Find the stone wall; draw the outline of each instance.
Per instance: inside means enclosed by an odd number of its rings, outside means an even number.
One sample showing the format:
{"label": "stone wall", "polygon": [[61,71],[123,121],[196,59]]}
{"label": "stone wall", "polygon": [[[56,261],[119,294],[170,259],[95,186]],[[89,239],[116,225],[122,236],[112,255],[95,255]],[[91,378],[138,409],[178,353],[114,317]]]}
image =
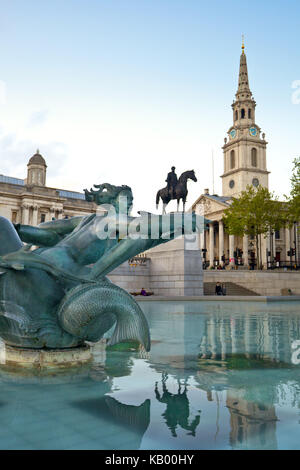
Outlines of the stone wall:
{"label": "stone wall", "polygon": [[130,292],[137,292],[144,288],[148,291],[152,291],[152,288],[150,280],[150,263],[148,262],[144,265],[130,266],[127,261],[113,271],[107,276],[113,283]]}
{"label": "stone wall", "polygon": [[291,289],[292,293],[295,294],[300,295],[300,271],[283,272],[269,271],[244,271],[240,270],[234,271],[204,271],[204,282],[222,282],[220,283],[232,282],[247,288],[261,295],[273,296],[274,295],[281,295],[281,289],[286,288]]}
{"label": "stone wall", "polygon": [[191,249],[184,238],[180,238],[166,243],[150,250],[146,254],[148,260],[146,265],[129,266],[128,261],[107,275],[111,281],[130,292],[139,292],[143,286],[148,291],[152,291],[155,295],[166,296],[199,296],[203,295],[203,282],[202,259],[199,249]]}

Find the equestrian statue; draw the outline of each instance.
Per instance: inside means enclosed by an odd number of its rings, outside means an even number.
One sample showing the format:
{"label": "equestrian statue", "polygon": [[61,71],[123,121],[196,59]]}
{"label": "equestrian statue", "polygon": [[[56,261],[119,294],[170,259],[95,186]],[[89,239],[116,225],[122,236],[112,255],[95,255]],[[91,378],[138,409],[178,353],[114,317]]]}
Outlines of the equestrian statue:
{"label": "equestrian statue", "polygon": [[161,197],[163,204],[162,214],[166,214],[166,207],[168,203],[172,200],[177,199],[177,213],[179,209],[180,198],[182,200],[183,206],[183,213],[185,210],[185,205],[188,192],[187,187],[187,181],[190,179],[197,183],[197,180],[194,170],[186,171],[182,173],[178,180],[175,171],[175,167],[173,166],[168,174],[166,181],[168,185],[157,192],[156,199],[156,207],[158,210],[159,201]]}

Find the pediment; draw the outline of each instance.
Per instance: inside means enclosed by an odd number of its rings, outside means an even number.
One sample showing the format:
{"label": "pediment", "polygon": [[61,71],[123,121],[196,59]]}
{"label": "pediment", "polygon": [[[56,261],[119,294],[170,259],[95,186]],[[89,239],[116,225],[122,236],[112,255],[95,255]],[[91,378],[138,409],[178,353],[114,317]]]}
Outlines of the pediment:
{"label": "pediment", "polygon": [[201,213],[206,216],[209,216],[209,214],[218,213],[223,212],[229,205],[229,203],[225,201],[219,200],[213,196],[203,194],[196,200],[192,206],[192,210],[195,210],[196,206],[198,206],[198,210],[195,212]]}

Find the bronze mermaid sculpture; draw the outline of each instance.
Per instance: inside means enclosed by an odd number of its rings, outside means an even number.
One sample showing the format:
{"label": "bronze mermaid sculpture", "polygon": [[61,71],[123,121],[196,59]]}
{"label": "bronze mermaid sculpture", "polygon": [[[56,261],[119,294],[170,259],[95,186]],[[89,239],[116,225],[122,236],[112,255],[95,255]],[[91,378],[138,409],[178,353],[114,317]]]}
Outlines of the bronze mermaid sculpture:
{"label": "bronze mermaid sculpture", "polygon": [[[175,238],[182,233],[183,219],[179,229],[171,218],[166,235],[165,224],[167,216],[156,216],[142,211],[139,217],[130,217],[133,199],[131,189],[127,186],[114,186],[107,183],[95,187],[99,190],[85,191],[87,200],[94,200],[102,209],[99,213],[81,217],[76,217],[45,222],[36,227],[17,224],[13,225],[8,219],[0,216],[0,336],[7,345],[26,348],[70,348],[83,345],[85,341],[96,342],[116,324],[109,344],[113,345],[123,341],[135,340],[141,343],[148,352],[150,348],[150,337],[147,321],[140,307],[131,295],[124,290],[110,282],[106,275],[128,259],[148,249]],[[159,236],[153,239],[150,232],[149,219],[150,215],[155,218]],[[196,214],[184,214],[192,224],[189,232],[196,230]],[[128,236],[128,228],[134,226],[137,237]]]}

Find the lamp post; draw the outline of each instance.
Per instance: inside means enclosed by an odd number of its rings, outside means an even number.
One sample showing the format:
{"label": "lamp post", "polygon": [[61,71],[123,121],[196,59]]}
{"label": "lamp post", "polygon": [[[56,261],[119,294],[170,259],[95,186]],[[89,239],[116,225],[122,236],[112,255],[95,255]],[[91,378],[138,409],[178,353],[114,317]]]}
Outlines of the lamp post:
{"label": "lamp post", "polygon": [[270,244],[271,258],[270,256],[271,264],[271,269],[273,269],[274,261],[274,242],[273,237],[274,233],[271,229],[270,231]]}
{"label": "lamp post", "polygon": [[294,246],[295,246],[294,250],[295,258],[295,263],[297,269],[297,223],[298,222],[294,221]]}

